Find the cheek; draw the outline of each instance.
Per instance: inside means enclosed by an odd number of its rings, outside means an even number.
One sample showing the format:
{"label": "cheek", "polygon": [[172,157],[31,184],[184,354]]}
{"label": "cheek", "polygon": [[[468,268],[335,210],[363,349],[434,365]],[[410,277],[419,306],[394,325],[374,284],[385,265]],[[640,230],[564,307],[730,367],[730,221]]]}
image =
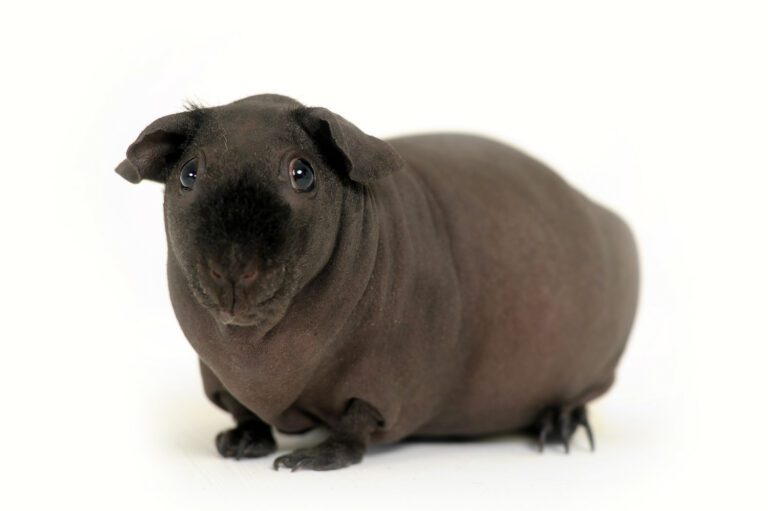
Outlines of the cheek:
{"label": "cheek", "polygon": [[316,195],[297,192],[292,189],[289,184],[282,184],[280,191],[280,198],[289,206],[293,216],[302,219],[312,214],[316,197]]}
{"label": "cheek", "polygon": [[280,264],[285,265],[299,284],[303,285],[316,275],[327,263],[333,250],[336,228],[331,227],[326,217],[318,212],[305,206],[298,210],[292,208],[290,221],[288,227],[288,234],[284,250],[279,257]]}
{"label": "cheek", "polygon": [[314,257],[317,252],[317,234],[322,228],[317,222],[317,197],[308,197],[293,190],[287,184],[288,190],[281,190],[280,197],[288,205],[290,212],[290,217],[287,224],[287,237],[282,258],[286,261],[292,261],[299,266],[306,266],[308,260]]}
{"label": "cheek", "polygon": [[337,240],[339,233],[339,226],[340,217],[339,208],[333,207],[326,207],[322,208],[317,208],[311,215],[303,229],[303,233],[305,240],[305,245],[304,249],[311,260],[306,260],[306,264],[316,270],[327,264],[336,246]]}
{"label": "cheek", "polygon": [[166,201],[164,208],[164,213],[165,231],[169,250],[183,267],[189,266],[194,261],[194,250],[190,249],[191,241],[189,225],[189,220],[180,209],[177,204],[173,204]]}

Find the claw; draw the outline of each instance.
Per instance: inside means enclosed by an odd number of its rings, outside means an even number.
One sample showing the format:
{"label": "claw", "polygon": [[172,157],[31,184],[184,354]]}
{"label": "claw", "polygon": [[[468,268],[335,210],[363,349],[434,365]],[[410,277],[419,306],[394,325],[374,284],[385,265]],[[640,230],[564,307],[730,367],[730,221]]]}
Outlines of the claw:
{"label": "claw", "polygon": [[538,444],[539,452],[543,452],[545,444],[549,441],[557,441],[563,445],[566,454],[570,453],[570,440],[576,429],[581,425],[585,428],[590,444],[590,448],[593,452],[595,448],[593,433],[587,417],[586,407],[582,406],[575,407],[577,408],[556,407],[545,410],[538,422]]}
{"label": "claw", "polygon": [[594,437],[591,426],[588,420],[587,412],[585,407],[581,406],[574,410],[574,413],[577,425],[581,425],[584,427],[587,434],[590,446],[590,450],[594,453],[595,447]]}
{"label": "claw", "polygon": [[571,416],[570,412],[562,409],[559,415],[560,440],[565,449],[566,454],[568,454],[570,449],[569,445],[570,439],[572,432],[572,427]]}
{"label": "claw", "polygon": [[554,428],[553,423],[553,418],[551,413],[547,412],[543,417],[541,421],[540,427],[541,427],[538,440],[539,452],[543,452],[546,443],[550,434]]}
{"label": "claw", "polygon": [[301,463],[301,459],[296,459],[295,452],[290,454],[284,455],[276,458],[273,464],[273,469],[278,470],[282,467],[290,469],[295,472],[297,466]]}
{"label": "claw", "polygon": [[286,468],[291,468],[288,462],[288,456],[281,456],[277,458],[276,458],[273,463],[273,469],[277,471],[282,467],[280,466],[282,466]]}
{"label": "claw", "polygon": [[291,466],[291,472],[295,472],[298,470],[299,470],[306,460],[306,459],[307,458],[299,460],[292,468]]}
{"label": "claw", "polygon": [[250,440],[247,435],[243,435],[243,436],[238,443],[237,449],[235,455],[235,459],[238,460],[242,459],[244,453],[248,443]]}

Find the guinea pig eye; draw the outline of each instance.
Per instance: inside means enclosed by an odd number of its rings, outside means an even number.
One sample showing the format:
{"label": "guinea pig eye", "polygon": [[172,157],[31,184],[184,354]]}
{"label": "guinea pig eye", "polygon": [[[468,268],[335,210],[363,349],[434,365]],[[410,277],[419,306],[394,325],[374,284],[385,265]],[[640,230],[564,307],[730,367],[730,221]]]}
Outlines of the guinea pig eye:
{"label": "guinea pig eye", "polygon": [[184,164],[182,167],[180,175],[180,181],[183,189],[188,190],[192,189],[194,185],[197,175],[197,158],[193,158]]}
{"label": "guinea pig eye", "polygon": [[289,164],[289,173],[293,189],[299,192],[307,192],[312,190],[314,186],[315,180],[314,172],[310,164],[306,161],[300,158],[294,158]]}

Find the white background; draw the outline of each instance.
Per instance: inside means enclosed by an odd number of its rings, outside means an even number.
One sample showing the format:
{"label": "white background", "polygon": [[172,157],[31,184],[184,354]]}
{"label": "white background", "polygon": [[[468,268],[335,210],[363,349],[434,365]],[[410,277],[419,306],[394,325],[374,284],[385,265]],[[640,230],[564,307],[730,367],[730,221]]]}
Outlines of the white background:
{"label": "white background", "polygon": [[[324,2],[131,2],[115,5],[66,2],[5,7],[0,15],[2,176],[0,273],[2,324],[0,506],[4,509],[456,509],[665,509],[696,508],[766,509],[766,343],[768,115],[768,15],[760,2],[532,2],[528,3]],[[194,354],[176,324],[167,295],[160,185],[130,185],[112,172],[137,134],[155,118],[179,110],[185,98],[216,105],[260,92],[276,92],[337,111],[373,135],[384,136],[432,130],[456,130],[488,134],[521,147],[545,161],[589,195],[620,212],[634,228],[640,244],[644,272],[641,311],[614,389],[591,407],[598,451],[591,455],[580,435],[569,457],[554,448],[540,456],[526,439],[512,436],[459,444],[412,444],[374,449],[361,465],[331,473],[271,471],[271,458],[237,463],[217,457],[212,438],[231,421],[203,398]]]}

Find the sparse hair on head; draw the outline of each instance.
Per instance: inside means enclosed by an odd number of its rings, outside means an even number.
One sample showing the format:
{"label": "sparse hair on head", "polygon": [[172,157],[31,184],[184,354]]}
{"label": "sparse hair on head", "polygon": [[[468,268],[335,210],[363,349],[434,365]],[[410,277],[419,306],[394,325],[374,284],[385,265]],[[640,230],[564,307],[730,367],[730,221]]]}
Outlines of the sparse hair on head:
{"label": "sparse hair on head", "polygon": [[183,101],[183,106],[184,110],[192,112],[193,111],[203,110],[207,107],[202,101],[194,99],[188,99],[188,98]]}
{"label": "sparse hair on head", "polygon": [[195,126],[195,130],[199,130],[205,123],[205,122],[211,118],[211,109],[199,100],[185,99],[183,103],[183,109],[189,112],[193,120]]}

